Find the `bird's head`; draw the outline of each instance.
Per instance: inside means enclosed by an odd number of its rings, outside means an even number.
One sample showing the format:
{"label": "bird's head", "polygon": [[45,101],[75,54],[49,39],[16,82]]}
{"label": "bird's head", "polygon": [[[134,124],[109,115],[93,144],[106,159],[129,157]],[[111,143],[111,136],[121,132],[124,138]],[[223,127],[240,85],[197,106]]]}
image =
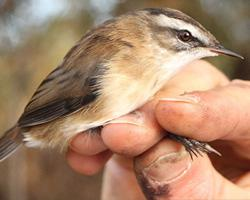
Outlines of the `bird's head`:
{"label": "bird's head", "polygon": [[[186,64],[194,60],[206,57],[215,56],[222,54],[243,59],[243,57],[223,47],[211,33],[195,20],[182,12],[173,9],[151,8],[146,8],[148,9],[138,10],[121,16],[105,23],[100,30],[102,30],[103,34],[109,38],[108,43],[115,47],[119,46],[120,49],[126,49],[126,52],[129,52],[130,56],[121,56],[122,60],[121,64],[124,68],[124,62],[131,60],[134,66],[138,60],[142,63],[136,66],[149,66],[148,69],[155,67],[156,71],[160,67],[172,74]],[[131,64],[127,64],[126,66],[128,69]]]}
{"label": "bird's head", "polygon": [[71,58],[89,60],[99,62],[107,68],[111,74],[122,74],[122,77],[126,77],[126,74],[136,79],[139,77],[145,77],[145,80],[149,79],[155,75],[155,79],[167,80],[186,64],[194,60],[206,57],[215,56],[222,54],[235,57],[244,58],[240,55],[224,48],[213,35],[194,19],[183,13],[173,9],[150,8],[135,11],[107,21],[86,34],[77,46],[66,57],[70,57],[70,59],[64,59],[70,63],[74,63]]}
{"label": "bird's head", "polygon": [[187,15],[179,11],[172,9],[150,8],[137,12],[141,15],[144,16],[150,29],[151,35],[154,41],[163,49],[167,50],[172,56],[176,55],[180,55],[184,60],[184,57],[188,57],[192,60],[211,56],[216,56],[222,54],[239,58],[244,58],[238,54],[231,51],[223,47],[211,33],[207,30],[199,23],[195,20]]}

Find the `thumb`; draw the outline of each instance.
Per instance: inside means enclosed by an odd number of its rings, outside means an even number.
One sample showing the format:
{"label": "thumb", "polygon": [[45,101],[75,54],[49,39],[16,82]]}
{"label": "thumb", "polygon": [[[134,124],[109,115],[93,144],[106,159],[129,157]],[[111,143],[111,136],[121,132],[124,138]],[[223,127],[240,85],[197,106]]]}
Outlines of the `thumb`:
{"label": "thumb", "polygon": [[163,140],[143,154],[135,158],[134,163],[134,168],[138,181],[143,192],[147,199],[155,199],[153,200],[162,199],[240,199],[246,197],[246,192],[223,177],[214,169],[207,155],[200,156],[192,160],[189,155],[182,146],[173,141],[165,139]]}

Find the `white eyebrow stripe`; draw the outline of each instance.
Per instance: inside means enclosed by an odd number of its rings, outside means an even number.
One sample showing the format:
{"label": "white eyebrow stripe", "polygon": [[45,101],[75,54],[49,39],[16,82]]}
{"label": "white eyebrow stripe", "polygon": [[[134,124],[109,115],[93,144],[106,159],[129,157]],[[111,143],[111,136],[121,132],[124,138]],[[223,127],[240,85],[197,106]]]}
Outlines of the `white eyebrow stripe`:
{"label": "white eyebrow stripe", "polygon": [[204,34],[200,29],[191,24],[189,24],[181,20],[173,18],[168,17],[164,15],[159,15],[155,17],[157,17],[157,21],[158,25],[163,27],[167,27],[179,30],[187,30],[195,37],[202,41],[206,44],[209,43],[208,39],[202,35],[204,35]]}

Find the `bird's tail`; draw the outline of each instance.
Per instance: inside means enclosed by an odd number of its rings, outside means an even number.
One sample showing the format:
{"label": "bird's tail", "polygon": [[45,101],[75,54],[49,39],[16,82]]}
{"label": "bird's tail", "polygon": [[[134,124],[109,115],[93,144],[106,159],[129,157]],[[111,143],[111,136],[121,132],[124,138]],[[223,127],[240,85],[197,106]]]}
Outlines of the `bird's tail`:
{"label": "bird's tail", "polygon": [[0,139],[0,161],[4,160],[6,158],[18,148],[22,143],[22,135],[20,132],[20,128],[17,126],[15,126],[13,127],[4,133],[4,134]]}

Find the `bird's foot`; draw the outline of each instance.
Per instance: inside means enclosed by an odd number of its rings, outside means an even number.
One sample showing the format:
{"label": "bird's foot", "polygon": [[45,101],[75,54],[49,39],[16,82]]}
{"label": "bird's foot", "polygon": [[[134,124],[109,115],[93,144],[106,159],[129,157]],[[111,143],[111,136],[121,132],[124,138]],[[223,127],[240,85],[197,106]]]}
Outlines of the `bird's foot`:
{"label": "bird's foot", "polygon": [[186,137],[180,136],[170,133],[169,132],[167,136],[169,137],[169,138],[174,140],[184,145],[184,146],[186,150],[190,155],[190,156],[193,161],[193,155],[197,157],[198,157],[198,155],[202,156],[202,153],[214,153],[220,156],[222,155],[216,150],[208,144],[204,142],[202,142],[192,139]]}

